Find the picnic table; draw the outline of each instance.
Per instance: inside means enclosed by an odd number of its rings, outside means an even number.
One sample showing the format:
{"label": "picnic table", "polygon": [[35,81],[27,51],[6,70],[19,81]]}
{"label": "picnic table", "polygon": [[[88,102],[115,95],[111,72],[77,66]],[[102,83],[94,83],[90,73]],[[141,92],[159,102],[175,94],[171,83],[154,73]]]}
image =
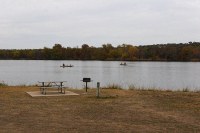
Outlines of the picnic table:
{"label": "picnic table", "polygon": [[41,94],[45,94],[46,96],[47,89],[57,89],[58,93],[66,94],[65,93],[66,86],[65,88],[64,86],[64,82],[68,82],[66,81],[39,81],[40,85],[41,83],[40,90]]}

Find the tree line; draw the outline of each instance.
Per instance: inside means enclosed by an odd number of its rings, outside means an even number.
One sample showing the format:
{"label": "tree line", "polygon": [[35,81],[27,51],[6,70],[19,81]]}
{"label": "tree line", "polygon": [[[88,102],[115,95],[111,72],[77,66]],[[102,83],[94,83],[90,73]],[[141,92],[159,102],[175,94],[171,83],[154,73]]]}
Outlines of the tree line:
{"label": "tree line", "polygon": [[88,44],[84,44],[79,48],[64,47],[60,44],[56,44],[51,48],[44,47],[43,49],[0,49],[0,59],[5,60],[12,60],[10,59],[19,60],[74,60],[100,60],[129,61],[200,61],[200,42],[188,42],[190,43],[170,44],[160,44],[141,46],[136,46],[125,44],[120,45],[116,47],[113,47],[112,44],[104,44],[100,47],[89,46]]}

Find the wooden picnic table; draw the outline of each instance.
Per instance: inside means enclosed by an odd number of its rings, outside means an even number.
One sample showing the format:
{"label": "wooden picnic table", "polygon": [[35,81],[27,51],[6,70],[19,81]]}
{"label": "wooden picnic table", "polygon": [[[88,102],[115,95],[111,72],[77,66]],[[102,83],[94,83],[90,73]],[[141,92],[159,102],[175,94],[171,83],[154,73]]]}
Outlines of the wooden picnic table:
{"label": "wooden picnic table", "polygon": [[59,93],[65,94],[65,90],[66,86],[65,88],[63,83],[68,81],[39,81],[40,85],[41,83],[40,90],[41,94],[45,94],[46,96],[46,90],[49,89],[57,89],[58,90],[58,94]]}

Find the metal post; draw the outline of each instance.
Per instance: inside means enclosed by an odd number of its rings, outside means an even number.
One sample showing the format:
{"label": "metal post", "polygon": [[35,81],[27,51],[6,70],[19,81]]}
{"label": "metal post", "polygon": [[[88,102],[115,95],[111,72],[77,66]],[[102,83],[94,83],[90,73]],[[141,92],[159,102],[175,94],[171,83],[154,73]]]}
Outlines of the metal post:
{"label": "metal post", "polygon": [[87,91],[87,81],[86,83],[86,93]]}
{"label": "metal post", "polygon": [[62,89],[63,85],[63,82],[60,82],[60,85],[61,93],[63,93],[62,90],[63,92],[63,87]]}
{"label": "metal post", "polygon": [[100,86],[100,82],[97,82],[97,92],[96,96],[99,97],[99,92]]}
{"label": "metal post", "polygon": [[41,93],[44,94],[44,90],[45,84],[43,81],[42,84]]}

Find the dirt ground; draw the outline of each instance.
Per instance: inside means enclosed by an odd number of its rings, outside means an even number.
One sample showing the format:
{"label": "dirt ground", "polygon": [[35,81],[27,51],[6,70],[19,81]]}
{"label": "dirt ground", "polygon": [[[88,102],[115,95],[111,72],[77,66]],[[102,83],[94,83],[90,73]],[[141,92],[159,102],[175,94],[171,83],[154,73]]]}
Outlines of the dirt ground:
{"label": "dirt ground", "polygon": [[100,132],[122,132],[126,133],[131,132],[181,132],[179,133],[188,132],[200,132],[200,92],[184,92],[158,91],[126,90],[104,89],[100,91],[101,97],[96,99],[96,91],[93,89],[89,89],[86,95],[83,90],[69,90],[81,95],[75,96],[45,97],[31,97],[25,92],[32,91],[37,91],[40,89],[36,87],[0,87],[0,133],[9,132],[85,132],[89,133]]}

